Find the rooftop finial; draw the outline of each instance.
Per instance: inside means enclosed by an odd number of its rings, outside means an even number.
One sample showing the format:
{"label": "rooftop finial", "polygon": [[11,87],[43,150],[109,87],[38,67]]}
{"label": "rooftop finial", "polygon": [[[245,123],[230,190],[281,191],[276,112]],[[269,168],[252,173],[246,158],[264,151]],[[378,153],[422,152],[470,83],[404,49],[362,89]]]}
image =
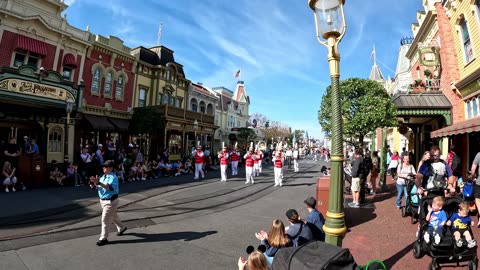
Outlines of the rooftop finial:
{"label": "rooftop finial", "polygon": [[414,39],[413,37],[406,37],[402,38],[400,42],[402,46],[408,44],[412,44]]}

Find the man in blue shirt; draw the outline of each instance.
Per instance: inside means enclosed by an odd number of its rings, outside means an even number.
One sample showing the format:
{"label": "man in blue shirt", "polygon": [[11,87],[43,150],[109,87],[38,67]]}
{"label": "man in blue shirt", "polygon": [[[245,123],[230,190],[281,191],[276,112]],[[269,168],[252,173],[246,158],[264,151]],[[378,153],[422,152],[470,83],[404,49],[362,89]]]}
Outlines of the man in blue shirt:
{"label": "man in blue shirt", "polygon": [[456,179],[453,175],[451,170],[447,163],[440,159],[440,150],[438,146],[435,145],[430,148],[430,160],[425,161],[417,171],[416,179],[416,183],[418,194],[422,194],[425,189],[439,188],[439,184],[443,184],[444,192],[444,196],[447,196],[455,192],[456,184]]}
{"label": "man in blue shirt", "polygon": [[107,239],[108,235],[107,225],[113,222],[117,228],[117,235],[122,235],[128,228],[124,225],[123,225],[117,214],[117,212],[119,201],[118,197],[119,191],[119,184],[117,176],[113,172],[114,164],[113,160],[109,160],[102,164],[104,174],[100,178],[97,176],[91,176],[90,180],[95,186],[98,191],[98,194],[100,198],[100,202],[102,209],[102,219],[101,234],[99,240],[96,244],[100,247],[109,243]]}
{"label": "man in blue shirt", "polygon": [[316,204],[317,202],[315,198],[311,197],[308,197],[304,202],[309,213],[308,217],[306,222],[313,234],[314,239],[321,241],[325,241],[325,235],[323,229],[323,227],[325,220],[322,214],[317,210],[316,209]]}

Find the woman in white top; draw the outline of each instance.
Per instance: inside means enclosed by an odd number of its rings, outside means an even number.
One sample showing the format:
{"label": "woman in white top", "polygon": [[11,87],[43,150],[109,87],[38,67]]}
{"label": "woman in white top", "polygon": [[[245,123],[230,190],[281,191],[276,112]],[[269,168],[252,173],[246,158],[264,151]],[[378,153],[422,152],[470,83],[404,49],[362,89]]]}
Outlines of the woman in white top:
{"label": "woman in white top", "polygon": [[416,173],[414,166],[410,164],[410,159],[408,155],[404,155],[402,158],[402,162],[398,165],[397,170],[397,172],[398,176],[396,181],[397,193],[398,191],[397,196],[396,205],[398,209],[400,209],[402,204],[402,196],[404,196],[406,201],[407,195],[408,197],[407,192],[406,184],[409,178],[409,175],[415,175]]}

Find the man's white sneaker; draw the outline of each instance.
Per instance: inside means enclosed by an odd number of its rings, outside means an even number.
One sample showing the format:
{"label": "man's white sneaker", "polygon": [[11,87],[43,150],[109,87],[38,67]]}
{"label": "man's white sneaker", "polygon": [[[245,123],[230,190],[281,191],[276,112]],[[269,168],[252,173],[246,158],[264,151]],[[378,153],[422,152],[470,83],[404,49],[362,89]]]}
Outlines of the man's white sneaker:
{"label": "man's white sneaker", "polygon": [[254,184],[254,180],[251,180],[251,184]]}
{"label": "man's white sneaker", "polygon": [[13,187],[12,186],[12,191],[15,192],[17,190]]}
{"label": "man's white sneaker", "polygon": [[282,185],[282,183],[279,183],[280,188]]}
{"label": "man's white sneaker", "polygon": [[5,192],[7,192],[8,194],[9,190],[8,187],[7,189],[6,187]]}
{"label": "man's white sneaker", "polygon": [[194,177],[194,180],[198,180],[199,178],[198,177]]}
{"label": "man's white sneaker", "polygon": [[245,184],[248,184],[249,182],[250,181],[246,181]]}
{"label": "man's white sneaker", "polygon": [[274,187],[277,187],[278,185],[279,184],[274,184]]}

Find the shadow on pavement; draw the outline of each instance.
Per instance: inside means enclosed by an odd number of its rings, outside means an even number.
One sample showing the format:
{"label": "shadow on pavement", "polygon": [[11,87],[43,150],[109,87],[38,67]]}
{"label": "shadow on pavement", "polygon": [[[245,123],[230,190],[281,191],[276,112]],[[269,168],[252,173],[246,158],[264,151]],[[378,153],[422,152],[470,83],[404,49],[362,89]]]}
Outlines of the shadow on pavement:
{"label": "shadow on pavement", "polygon": [[391,269],[393,265],[401,259],[407,254],[411,252],[412,252],[414,241],[398,252],[390,257],[391,258],[388,258],[383,261],[386,267],[386,269]]}
{"label": "shadow on pavement", "polygon": [[187,241],[191,241],[199,239],[219,232],[215,231],[195,232],[191,231],[185,231],[179,232],[156,234],[138,233],[125,233],[124,236],[134,236],[138,239],[119,240],[111,241],[110,244],[120,244],[139,243],[150,242],[171,241],[182,240]]}
{"label": "shadow on pavement", "polygon": [[374,213],[375,209],[375,208],[371,207],[367,208],[352,208],[346,207],[348,208],[344,208],[345,216],[345,220],[346,226],[347,228],[351,228],[356,226],[370,221],[376,218],[378,216]]}

